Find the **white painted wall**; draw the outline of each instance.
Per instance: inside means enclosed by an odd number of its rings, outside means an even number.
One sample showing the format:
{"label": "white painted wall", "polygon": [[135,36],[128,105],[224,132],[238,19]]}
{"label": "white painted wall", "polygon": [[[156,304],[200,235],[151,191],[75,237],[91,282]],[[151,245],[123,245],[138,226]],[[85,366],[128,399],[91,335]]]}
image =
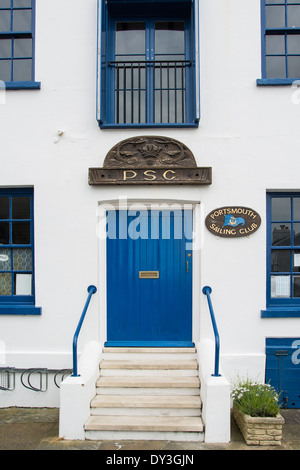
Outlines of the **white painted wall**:
{"label": "white painted wall", "polygon": [[[199,257],[199,282],[198,288],[200,319],[193,319],[200,332],[195,332],[195,339],[212,335],[206,299],[200,291],[205,284],[213,287],[212,299],[219,327],[224,370],[229,379],[239,373],[264,374],[264,338],[274,336],[293,336],[299,327],[299,319],[260,319],[260,310],[265,308],[266,260],[266,189],[299,190],[299,125],[300,105],[293,104],[293,87],[256,87],[256,79],[260,77],[260,0],[201,0],[199,5],[201,66],[201,121],[198,129],[100,130],[96,121],[96,76],[97,0],[37,0],[36,39],[36,80],[42,83],[41,91],[6,91],[4,104],[0,104],[1,165],[0,187],[33,185],[35,192],[35,255],[36,305],[43,307],[42,316],[0,316],[1,365],[28,367],[72,368],[72,338],[87,296],[87,286],[94,283],[99,290],[92,299],[78,345],[79,353],[87,342],[103,340],[105,325],[105,281],[101,275],[100,245],[96,235],[98,201],[109,201],[124,197],[137,200],[165,199],[198,201],[200,218],[198,226],[202,242]],[[88,167],[102,166],[106,154],[117,142],[130,137],[147,134],[165,135],[183,142],[192,150],[199,166],[213,166],[213,185],[206,187],[117,187],[97,188],[88,186]],[[262,227],[249,238],[230,240],[215,237],[206,230],[203,219],[212,209],[226,205],[243,205],[255,209],[262,217]],[[20,403],[19,395],[24,391],[18,387],[14,392],[0,392],[0,404],[5,407],[8,402]],[[26,404],[43,406],[43,400],[33,392],[27,392]],[[59,402],[59,391],[51,388],[48,402],[55,407]]]}

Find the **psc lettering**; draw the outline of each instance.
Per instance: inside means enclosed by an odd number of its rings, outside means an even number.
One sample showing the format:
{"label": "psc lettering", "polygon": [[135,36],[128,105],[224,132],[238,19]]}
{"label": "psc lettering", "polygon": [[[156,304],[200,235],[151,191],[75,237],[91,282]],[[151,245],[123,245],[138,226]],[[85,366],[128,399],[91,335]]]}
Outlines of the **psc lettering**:
{"label": "psc lettering", "polygon": [[171,181],[176,179],[176,172],[173,170],[167,169],[169,170],[133,170],[129,169],[127,170],[123,170],[123,181],[131,181],[137,179],[135,180],[149,181],[149,182],[153,181],[157,179],[162,179],[167,181]]}

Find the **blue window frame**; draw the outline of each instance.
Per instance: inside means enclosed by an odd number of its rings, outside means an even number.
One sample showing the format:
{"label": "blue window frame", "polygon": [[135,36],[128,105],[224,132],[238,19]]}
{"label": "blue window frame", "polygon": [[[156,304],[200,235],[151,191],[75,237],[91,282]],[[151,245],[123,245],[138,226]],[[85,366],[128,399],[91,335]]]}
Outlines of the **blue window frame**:
{"label": "blue window frame", "polygon": [[288,85],[300,78],[300,0],[262,0],[262,11],[261,15],[262,21],[262,78],[256,82],[260,85]]}
{"label": "blue window frame", "polygon": [[33,237],[34,233],[33,226],[33,190],[28,188],[22,189],[0,189],[0,314],[12,314],[16,313],[23,314],[40,314],[40,309],[34,307],[34,242]]}
{"label": "blue window frame", "polygon": [[300,193],[269,193],[267,197],[267,310],[262,312],[262,316],[300,316]]}
{"label": "blue window frame", "polygon": [[40,88],[40,83],[34,81],[34,42],[35,20],[35,0],[1,0],[0,5],[0,80],[5,83],[5,88],[9,89],[30,88],[28,89]]}
{"label": "blue window frame", "polygon": [[126,0],[122,2],[115,0],[99,0],[99,50],[98,79],[97,118],[101,127],[175,127],[179,126],[194,127],[198,125],[199,115],[197,84],[198,77],[196,72],[198,63],[196,33],[197,1],[181,0],[174,2],[167,0]]}

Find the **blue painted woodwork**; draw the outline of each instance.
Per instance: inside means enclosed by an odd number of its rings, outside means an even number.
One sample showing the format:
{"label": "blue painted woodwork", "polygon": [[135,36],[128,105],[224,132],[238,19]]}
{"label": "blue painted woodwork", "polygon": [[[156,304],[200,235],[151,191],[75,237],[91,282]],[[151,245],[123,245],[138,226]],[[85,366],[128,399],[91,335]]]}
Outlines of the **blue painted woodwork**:
{"label": "blue painted woodwork", "polygon": [[[198,15],[197,11],[198,5],[198,0],[178,0],[174,2],[169,0],[126,0],[121,2],[117,0],[98,0],[98,43],[99,57],[97,69],[97,119],[101,128],[105,129],[122,127],[126,128],[165,127],[197,127],[200,118],[199,87],[197,83],[197,67],[199,63],[198,56]],[[153,51],[154,47],[153,17],[157,21],[185,21],[185,58],[190,64],[184,67],[184,86],[185,90],[184,97],[185,117],[183,122],[160,122],[154,117],[155,97],[158,101],[158,89],[153,90],[153,65],[149,61],[148,51]],[[128,77],[124,83],[123,88],[128,96],[127,105],[123,105],[124,109],[131,107],[135,109],[140,106],[140,98],[145,92],[147,96],[146,104],[146,121],[141,120],[135,115],[130,121],[118,122],[116,114],[117,88],[118,78],[116,78],[116,66],[111,65],[115,59],[115,41],[116,23],[122,21],[146,21],[146,32],[145,37],[146,43],[143,70],[147,69],[147,86],[134,84],[131,89],[129,82],[138,73],[136,64],[128,65]],[[168,100],[173,101],[174,90],[170,88]],[[161,68],[157,65],[155,77]],[[122,90],[120,96],[124,99]],[[125,59],[130,60],[130,55]],[[165,71],[168,68],[165,63]]]}
{"label": "blue painted woodwork", "polygon": [[23,90],[27,89],[30,90],[34,90],[41,89],[41,82],[29,81],[22,81],[14,82],[8,81],[10,82],[4,82],[5,84],[5,89],[8,90]]}
{"label": "blue painted woodwork", "polygon": [[265,310],[261,310],[261,318],[284,318],[282,317],[289,318],[295,318],[300,317],[300,308],[288,307],[284,308],[275,308],[269,307]]}
{"label": "blue painted woodwork", "polygon": [[[261,312],[261,317],[295,317],[299,316],[300,300],[300,293],[298,287],[300,280],[300,268],[297,257],[300,252],[300,241],[299,237],[300,227],[300,213],[298,209],[300,206],[300,193],[274,193],[267,194],[267,300],[267,309]],[[272,291],[272,279],[274,283],[281,278],[289,279],[289,291],[286,296],[275,295]],[[277,210],[272,211],[272,208],[281,203],[285,203],[289,208],[287,212],[282,214]],[[281,235],[282,231],[286,233],[286,238]]]}
{"label": "blue painted woodwork", "polygon": [[4,305],[0,304],[0,315],[41,315],[42,313],[42,307],[40,307],[33,305],[20,304],[18,303],[19,304]]}
{"label": "blue painted woodwork", "polygon": [[[34,259],[34,213],[33,192],[33,188],[6,188],[0,190],[0,237],[1,245],[0,280],[7,279],[4,281],[5,287],[0,288],[0,314],[18,315],[41,315],[41,307],[35,307]],[[31,293],[21,295],[17,293],[17,275],[28,274],[32,276]],[[22,257],[22,252],[26,254],[26,262]],[[16,213],[14,207],[20,206]],[[16,228],[17,238],[14,234]],[[8,288],[9,292],[5,292]]]}
{"label": "blue painted woodwork", "polygon": [[266,338],[266,383],[270,383],[277,391],[281,393],[280,402],[283,408],[300,408],[300,337],[296,338]]}
{"label": "blue painted woodwork", "polygon": [[[108,211],[108,225],[113,226],[117,229],[107,239],[107,345],[114,346],[192,346],[192,251],[185,248],[192,248],[185,245],[192,240],[192,211],[174,211],[174,213],[166,211],[142,211],[135,214],[125,211]],[[159,279],[139,279],[139,271],[159,271]]]}
{"label": "blue painted woodwork", "polygon": [[[2,60],[6,63],[10,60],[9,73],[6,67],[1,69],[0,80],[5,82],[6,89],[14,90],[23,89],[40,89],[40,83],[34,81],[35,71],[35,0],[31,0],[21,3],[10,0],[10,2],[5,2],[4,5],[0,5],[0,10],[3,15],[2,26],[0,30],[0,44],[2,39],[4,44],[10,42],[10,48],[9,53],[4,45],[4,52],[0,53],[0,66]],[[23,41],[22,48],[18,47],[18,49],[15,41]],[[19,30],[16,31],[15,24],[18,26]],[[21,63],[21,69],[17,69]],[[31,40],[30,47],[28,45]],[[26,63],[26,68],[23,67]]]}
{"label": "blue painted woodwork", "polygon": [[265,0],[261,0],[261,26],[262,32],[261,36],[262,42],[262,52],[261,56],[262,74],[262,79],[257,80],[257,85],[287,85],[300,78],[300,70],[298,66],[295,67],[294,59],[299,59],[300,53],[300,49],[297,51],[294,47],[290,47],[289,40],[292,36],[300,34],[300,26],[297,20],[300,10],[300,2],[286,0],[282,0],[282,2]]}
{"label": "blue painted woodwork", "polygon": [[256,81],[258,86],[288,86],[292,85],[295,81],[297,79],[273,79],[264,78],[260,79],[256,79],[258,80]]}

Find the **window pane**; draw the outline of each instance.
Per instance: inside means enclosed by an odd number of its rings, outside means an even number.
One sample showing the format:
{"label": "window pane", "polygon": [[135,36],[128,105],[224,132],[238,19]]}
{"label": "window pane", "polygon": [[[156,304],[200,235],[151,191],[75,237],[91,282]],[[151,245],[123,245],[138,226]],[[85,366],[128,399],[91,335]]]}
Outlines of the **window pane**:
{"label": "window pane", "polygon": [[291,224],[272,224],[272,245],[275,246],[290,246],[291,244]]}
{"label": "window pane", "polygon": [[300,276],[294,276],[293,279],[293,297],[300,297]]}
{"label": "window pane", "polygon": [[272,250],[271,255],[271,271],[274,272],[290,272],[290,250]]}
{"label": "window pane", "polygon": [[272,198],[272,220],[274,221],[287,220],[287,221],[291,220],[291,203],[290,198],[286,197],[287,198],[282,198],[278,197],[280,198]]}
{"label": "window pane", "polygon": [[0,57],[3,58],[10,58],[12,54],[11,45],[11,40],[9,39],[1,39],[0,42]]}
{"label": "window pane", "polygon": [[13,222],[12,225],[12,243],[15,244],[30,244],[30,222]]}
{"label": "window pane", "polygon": [[4,32],[12,30],[11,29],[11,14],[10,10],[0,10],[0,31]]}
{"label": "window pane", "polygon": [[288,76],[291,78],[299,78],[300,76],[300,56],[291,56],[293,57],[288,57]]}
{"label": "window pane", "polygon": [[286,78],[286,61],[285,57],[267,56],[266,59],[266,74],[267,78]]}
{"label": "window pane", "polygon": [[274,298],[289,298],[290,296],[290,276],[271,276],[271,297]]}
{"label": "window pane", "polygon": [[15,39],[14,42],[14,57],[31,57],[32,55],[32,39],[23,38],[21,39]]}
{"label": "window pane", "polygon": [[12,200],[12,218],[15,219],[30,219],[30,197],[23,196],[21,197],[13,197]]}
{"label": "window pane", "polygon": [[0,219],[5,219],[9,218],[9,198],[7,197],[0,197]]}
{"label": "window pane", "polygon": [[295,5],[291,6],[288,6],[287,9],[287,14],[288,18],[287,25],[289,27],[299,27],[300,25],[300,5]]}
{"label": "window pane", "polygon": [[287,36],[287,53],[290,54],[300,54],[300,35],[298,34],[290,34],[288,35]]}
{"label": "window pane", "polygon": [[31,6],[31,0],[13,0],[13,7],[16,8],[30,8]]}
{"label": "window pane", "polygon": [[31,59],[27,59],[21,60],[23,59],[19,60],[15,60],[13,66],[13,77],[14,81],[31,81],[32,73],[32,61]]}
{"label": "window pane", "polygon": [[300,246],[300,223],[295,223],[293,224],[294,238],[294,245],[299,246]]}
{"label": "window pane", "polygon": [[283,6],[266,6],[266,27],[269,28],[281,28],[285,27],[285,7]]}
{"label": "window pane", "polygon": [[10,8],[11,6],[11,0],[1,0],[1,3],[0,4],[1,8]]}
{"label": "window pane", "polygon": [[300,221],[300,198],[296,197],[297,198],[293,198],[293,212],[294,210],[293,216],[294,220],[296,220]]}
{"label": "window pane", "polygon": [[10,274],[0,273],[0,295],[12,295],[11,284],[11,276]]}
{"label": "window pane", "polygon": [[9,243],[9,223],[7,222],[0,222],[0,245],[10,244]]}
{"label": "window pane", "polygon": [[9,249],[5,249],[1,248],[0,251],[0,271],[6,271],[11,270],[11,250]]}
{"label": "window pane", "polygon": [[[185,55],[184,32],[184,21],[178,22],[155,22],[155,56],[162,54],[166,56],[171,55],[171,60],[173,54],[178,54],[183,56],[178,59],[184,59]],[[164,59],[168,59],[165,56]]]}
{"label": "window pane", "polygon": [[14,294],[17,295],[32,295],[32,275],[30,274],[21,274],[17,273],[16,275],[15,273],[15,290]]}
{"label": "window pane", "polygon": [[145,52],[145,23],[141,22],[118,22],[116,25],[116,39],[115,52],[116,56],[125,54],[128,55],[135,54],[141,55],[141,60],[144,60]]}
{"label": "window pane", "polygon": [[294,250],[293,257],[293,271],[296,272],[300,272],[300,250]]}
{"label": "window pane", "polygon": [[13,31],[31,31],[31,10],[14,10],[13,13]]}
{"label": "window pane", "polygon": [[20,248],[16,249],[17,248],[13,249],[13,267],[15,271],[32,271],[32,258],[31,249],[29,248]]}
{"label": "window pane", "polygon": [[11,60],[0,60],[0,80],[5,81],[11,81]]}
{"label": "window pane", "polygon": [[269,54],[285,54],[285,36],[283,35],[267,35],[266,38],[266,53]]}

